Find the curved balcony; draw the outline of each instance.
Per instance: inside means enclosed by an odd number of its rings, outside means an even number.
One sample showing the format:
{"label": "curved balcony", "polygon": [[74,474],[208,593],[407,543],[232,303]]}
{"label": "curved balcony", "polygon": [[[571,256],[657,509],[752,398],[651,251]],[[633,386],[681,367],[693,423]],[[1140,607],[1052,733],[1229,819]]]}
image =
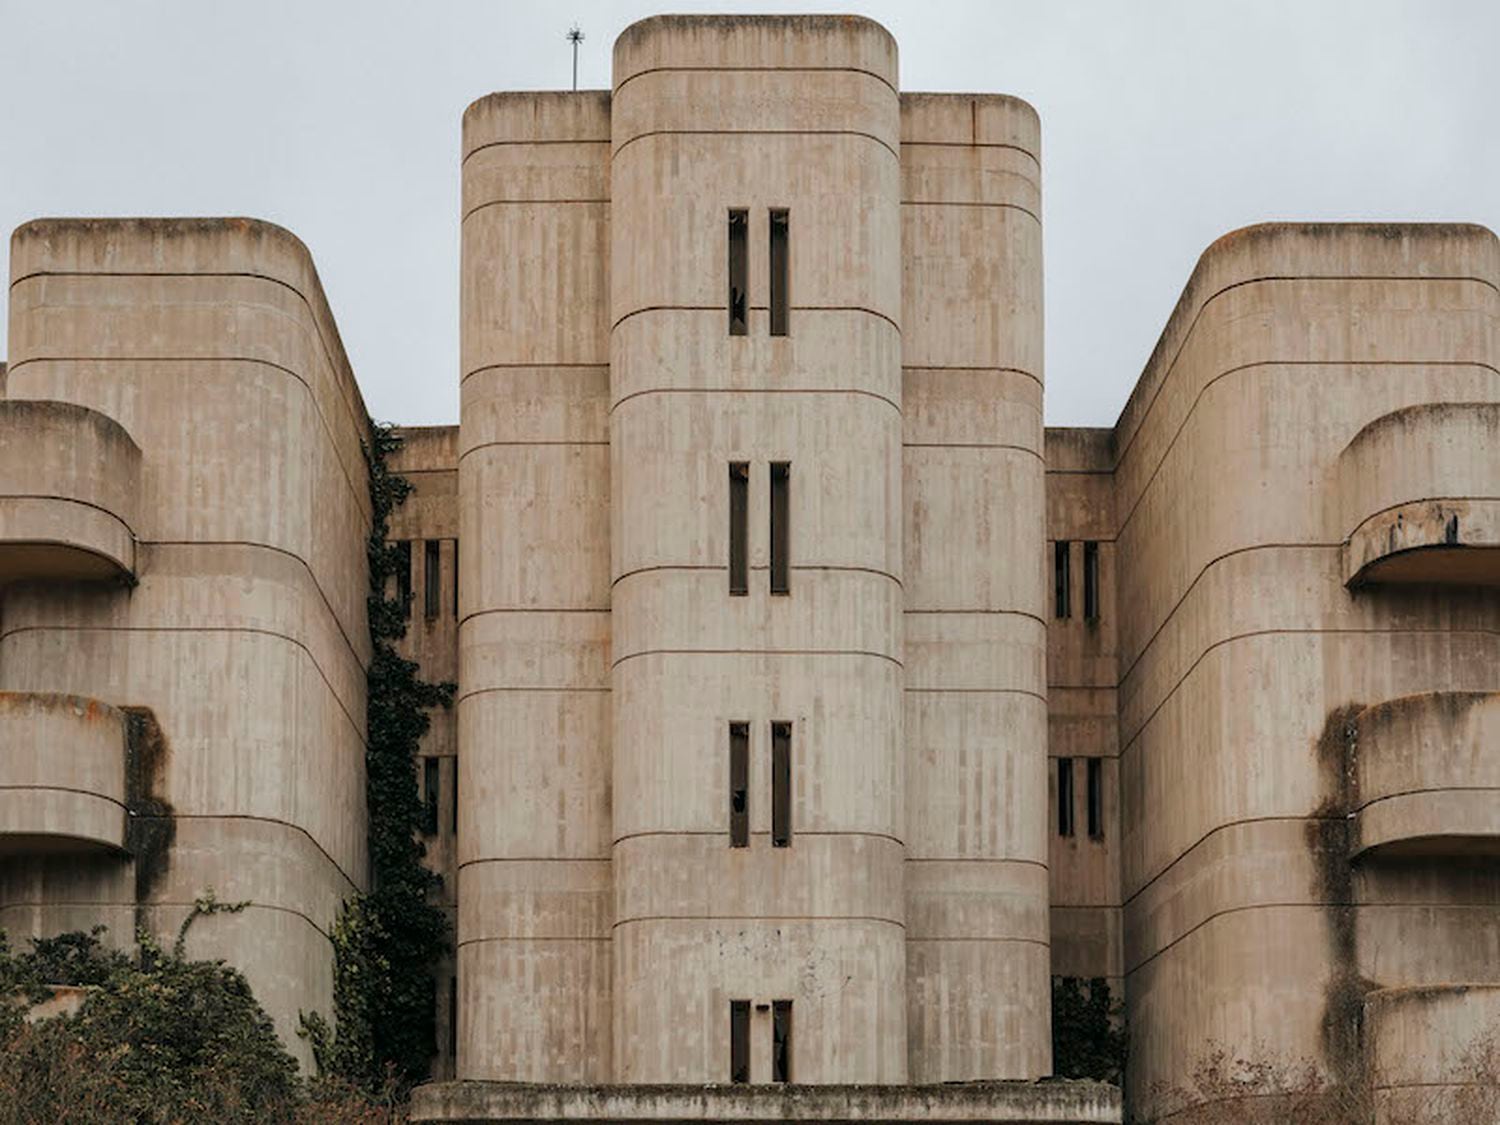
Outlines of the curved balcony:
{"label": "curved balcony", "polygon": [[0,855],[70,852],[124,848],[126,825],[126,718],[123,712],[98,701],[68,694],[0,692]]}
{"label": "curved balcony", "polygon": [[1440,1122],[1490,1120],[1484,1108],[1495,1104],[1488,1089],[1500,1082],[1493,1069],[1493,1030],[1500,1025],[1500,983],[1456,983],[1379,989],[1365,994],[1366,1049],[1377,1125],[1423,1125]]}
{"label": "curved balcony", "polygon": [[140,480],[141,451],[121,426],[103,414],[69,402],[0,400],[0,584],[21,579],[106,580],[133,581],[136,566],[134,523]]}
{"label": "curved balcony", "polygon": [[1500,584],[1500,403],[1433,403],[1404,408],[1380,417],[1363,428],[1340,454],[1338,469],[1342,526],[1346,539],[1345,584],[1396,583]]}
{"label": "curved balcony", "polygon": [[1355,811],[1353,854],[1378,851],[1383,854],[1449,856],[1500,854],[1500,693],[1437,692],[1398,698],[1364,709],[1356,719],[1357,732],[1355,778],[1358,796]]}

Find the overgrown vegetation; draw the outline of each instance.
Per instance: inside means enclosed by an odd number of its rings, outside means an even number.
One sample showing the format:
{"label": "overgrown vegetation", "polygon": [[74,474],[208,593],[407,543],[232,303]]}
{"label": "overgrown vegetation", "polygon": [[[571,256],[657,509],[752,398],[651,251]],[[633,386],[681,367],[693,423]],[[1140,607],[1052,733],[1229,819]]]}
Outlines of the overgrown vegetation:
{"label": "overgrown vegetation", "polygon": [[319,1071],[373,1093],[394,1084],[402,1090],[425,1077],[435,1046],[436,1002],[434,968],[448,946],[446,919],[431,897],[440,880],[422,864],[426,852],[420,838],[422,813],[414,761],[432,709],[451,704],[455,685],[427,683],[418,676],[418,665],[401,657],[395,647],[406,631],[409,600],[386,593],[405,558],[387,540],[390,516],[412,491],[408,480],[390,470],[388,460],[401,443],[390,427],[375,426],[366,452],[373,517],[367,552],[370,585],[367,602],[372,654],[367,683],[367,793],[370,890],[347,901],[333,928],[335,967],[333,1026],[317,1013],[304,1013],[302,1032],[309,1039]]}
{"label": "overgrown vegetation", "polygon": [[[200,917],[244,908],[215,902],[211,893],[198,900],[168,951],[143,931],[133,955],[105,946],[104,927],[31,941],[29,950],[17,953],[0,934],[0,1123],[129,1121],[143,1123],[214,1122],[301,1125],[338,1121],[374,1123],[397,1120],[389,1108],[339,1083],[304,1082],[242,974],[221,961],[192,961],[183,954],[188,927]],[[85,990],[78,1010],[28,1023],[28,1009],[53,998],[56,985]]]}
{"label": "overgrown vegetation", "polygon": [[1053,1071],[1058,1077],[1092,1079],[1121,1085],[1126,1058],[1127,1039],[1119,1004],[1113,1001],[1107,981],[1102,978],[1053,977],[1052,984]]}

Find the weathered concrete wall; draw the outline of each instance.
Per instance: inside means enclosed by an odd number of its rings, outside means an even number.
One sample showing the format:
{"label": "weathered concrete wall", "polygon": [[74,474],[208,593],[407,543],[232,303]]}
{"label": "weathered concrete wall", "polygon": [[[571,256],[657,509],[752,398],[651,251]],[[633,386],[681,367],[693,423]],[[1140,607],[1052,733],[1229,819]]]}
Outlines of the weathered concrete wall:
{"label": "weathered concrete wall", "polygon": [[[903,1082],[907,1076],[902,712],[899,116],[894,43],[880,26],[855,17],[661,17],[634,24],[615,43],[612,129],[611,382],[611,574],[613,585],[614,1072],[618,1082],[703,1082],[729,1079],[729,1000],[793,1000],[795,1027],[791,1067],[795,1082]],[[790,595],[769,593],[768,463],[790,461]],[[732,598],[727,587],[729,462],[749,461],[749,595]],[[770,846],[770,726],[774,719],[793,723],[791,847]],[[770,337],[767,272],[769,207],[790,211],[789,335]],[[749,848],[729,847],[728,723],[750,722]],[[748,334],[730,336],[726,316],[729,209],[748,210]],[[770,1013],[753,1015],[752,1082],[770,1079]]]}
{"label": "weathered concrete wall", "polygon": [[413,1095],[413,1122],[526,1123],[578,1121],[707,1123],[751,1121],[804,1122],[972,1122],[990,1125],[1107,1125],[1122,1120],[1119,1089],[1094,1082],[1044,1082],[985,1082],[895,1087],[887,1085],[760,1086],[728,1085],[563,1087],[488,1083],[443,1083],[419,1087]]}
{"label": "weathered concrete wall", "polygon": [[[409,585],[412,594],[406,635],[396,647],[403,657],[418,662],[422,677],[437,684],[458,682],[458,445],[458,426],[400,427],[401,445],[390,458],[390,468],[405,477],[413,491],[391,516],[388,541],[408,543],[410,555]],[[416,763],[418,785],[425,805],[435,810],[430,830],[422,832],[427,866],[443,879],[438,895],[454,934],[457,927],[458,858],[457,839],[457,716],[453,707],[434,711]],[[431,1064],[433,1078],[456,1077],[456,960],[450,952],[435,969],[437,988],[436,1036],[437,1052]],[[428,762],[436,764],[436,786],[428,790]],[[436,545],[436,567],[429,574],[429,545]],[[428,589],[435,594],[435,604],[429,604]]]}
{"label": "weathered concrete wall", "polygon": [[[1046,430],[1047,542],[1042,559],[1047,572],[1047,641],[1048,763],[1046,811],[1050,845],[1051,971],[1056,977],[1105,978],[1117,1000],[1123,986],[1120,901],[1120,842],[1122,818],[1118,772],[1117,629],[1114,481],[1109,429],[1050,429]],[[1062,836],[1059,819],[1059,759],[1071,760],[1073,834]],[[1057,616],[1054,543],[1069,543],[1068,617]],[[1099,604],[1095,618],[1086,614],[1084,543],[1097,543]],[[1102,820],[1100,833],[1090,833],[1088,822],[1088,760],[1098,759]]]}
{"label": "weathered concrete wall", "polygon": [[153,711],[162,732],[146,769],[160,831],[146,861],[56,859],[9,865],[0,877],[0,926],[40,934],[106,920],[118,940],[128,940],[138,920],[169,934],[196,896],[211,886],[223,901],[250,900],[245,913],[202,920],[190,934],[191,954],[226,957],[244,971],[293,1051],[307,1053],[295,1032],[297,1011],[331,1005],[331,951],[325,936],[341,899],[365,880],[363,751],[368,499],[360,442],[367,434],[366,415],[309,256],[295,237],[267,223],[232,220],[45,220],[20,227],[11,242],[9,399],[67,402],[113,419],[139,448],[139,487],[133,524],[137,587],[22,581],[6,587],[0,643],[0,691],[73,693]]}
{"label": "weathered concrete wall", "polygon": [[1359,1014],[1366,989],[1432,982],[1488,945],[1497,916],[1493,882],[1456,866],[1350,865],[1348,724],[1363,706],[1415,692],[1494,692],[1500,679],[1500,600],[1480,587],[1423,585],[1346,591],[1339,454],[1373,419],[1422,404],[1492,402],[1500,396],[1496,344],[1500,251],[1492,234],[1469,226],[1270,226],[1237,231],[1206,250],[1115,432],[1121,780],[1126,819],[1122,856],[1126,971],[1131,1027],[1130,1089],[1139,1112],[1151,1112],[1154,1083],[1185,1084],[1213,1043],[1273,1062],[1312,1059],[1332,1081],[1354,1080],[1360,1068]]}
{"label": "weathered concrete wall", "polygon": [[1041,549],[1045,533],[1042,428],[1042,282],[1039,121],[1029,104],[1003,96],[904,94],[901,100],[901,180],[904,569],[906,691],[908,1055],[913,1082],[1036,1077],[1050,1072],[1048,890],[1046,830],[1046,624]]}
{"label": "weathered concrete wall", "polygon": [[458,973],[460,1004],[458,1075],[469,1078],[587,1082],[611,1077],[610,571],[609,566],[609,94],[497,94],[473,103],[464,118],[461,320],[461,422],[459,434]]}
{"label": "weathered concrete wall", "polygon": [[121,849],[126,845],[126,715],[96,700],[60,694],[0,692],[0,827],[0,855],[29,855],[60,851]]}

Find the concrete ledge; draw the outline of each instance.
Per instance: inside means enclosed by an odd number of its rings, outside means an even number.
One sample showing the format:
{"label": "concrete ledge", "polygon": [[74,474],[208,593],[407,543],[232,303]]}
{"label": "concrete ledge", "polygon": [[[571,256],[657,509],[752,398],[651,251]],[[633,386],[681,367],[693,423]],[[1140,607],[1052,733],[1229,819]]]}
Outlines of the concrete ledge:
{"label": "concrete ledge", "polygon": [[101,413],[71,403],[17,400],[0,402],[0,562],[0,582],[32,578],[80,580],[119,579],[131,582],[135,569],[135,508],[140,485],[141,450],[121,426]]}
{"label": "concrete ledge", "polygon": [[1358,800],[1355,810],[1354,855],[1378,851],[1387,854],[1445,856],[1500,855],[1500,693],[1434,692],[1397,698],[1366,708],[1356,717],[1357,751],[1355,766]]}
{"label": "concrete ledge", "polygon": [[1404,408],[1379,417],[1361,429],[1339,456],[1338,467],[1342,529],[1346,535],[1345,582],[1351,586],[1374,582],[1500,584],[1500,403],[1431,403]]}
{"label": "concrete ledge", "polygon": [[66,694],[0,692],[0,855],[124,848],[126,820],[126,729],[124,713],[99,701]]}
{"label": "concrete ledge", "polygon": [[419,1086],[413,1093],[411,1120],[415,1123],[526,1123],[592,1121],[655,1123],[757,1121],[802,1122],[980,1122],[1013,1125],[1084,1125],[1121,1122],[1121,1091],[1103,1083],[1048,1080],[1040,1082],[983,1082],[917,1086],[833,1085],[824,1086],[648,1085],[571,1086],[492,1082],[446,1082]]}

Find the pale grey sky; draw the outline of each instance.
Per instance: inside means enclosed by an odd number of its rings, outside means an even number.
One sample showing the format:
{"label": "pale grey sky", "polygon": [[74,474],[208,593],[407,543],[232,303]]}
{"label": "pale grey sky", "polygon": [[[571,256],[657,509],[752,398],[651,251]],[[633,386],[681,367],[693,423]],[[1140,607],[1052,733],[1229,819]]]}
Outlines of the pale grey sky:
{"label": "pale grey sky", "polygon": [[1011,92],[1035,104],[1042,118],[1049,425],[1112,425],[1201,250],[1224,230],[1267,219],[1471,220],[1500,229],[1500,3],[1489,0],[893,0],[717,3],[557,0],[0,0],[0,231],[42,215],[252,215],[288,226],[310,246],[370,409],[377,418],[417,424],[457,420],[459,122],[465,105],[493,89],[562,88],[570,84],[569,23],[583,25],[580,86],[608,87],[612,39],[632,20],[659,11],[858,11],[881,21],[899,41],[903,89]]}

